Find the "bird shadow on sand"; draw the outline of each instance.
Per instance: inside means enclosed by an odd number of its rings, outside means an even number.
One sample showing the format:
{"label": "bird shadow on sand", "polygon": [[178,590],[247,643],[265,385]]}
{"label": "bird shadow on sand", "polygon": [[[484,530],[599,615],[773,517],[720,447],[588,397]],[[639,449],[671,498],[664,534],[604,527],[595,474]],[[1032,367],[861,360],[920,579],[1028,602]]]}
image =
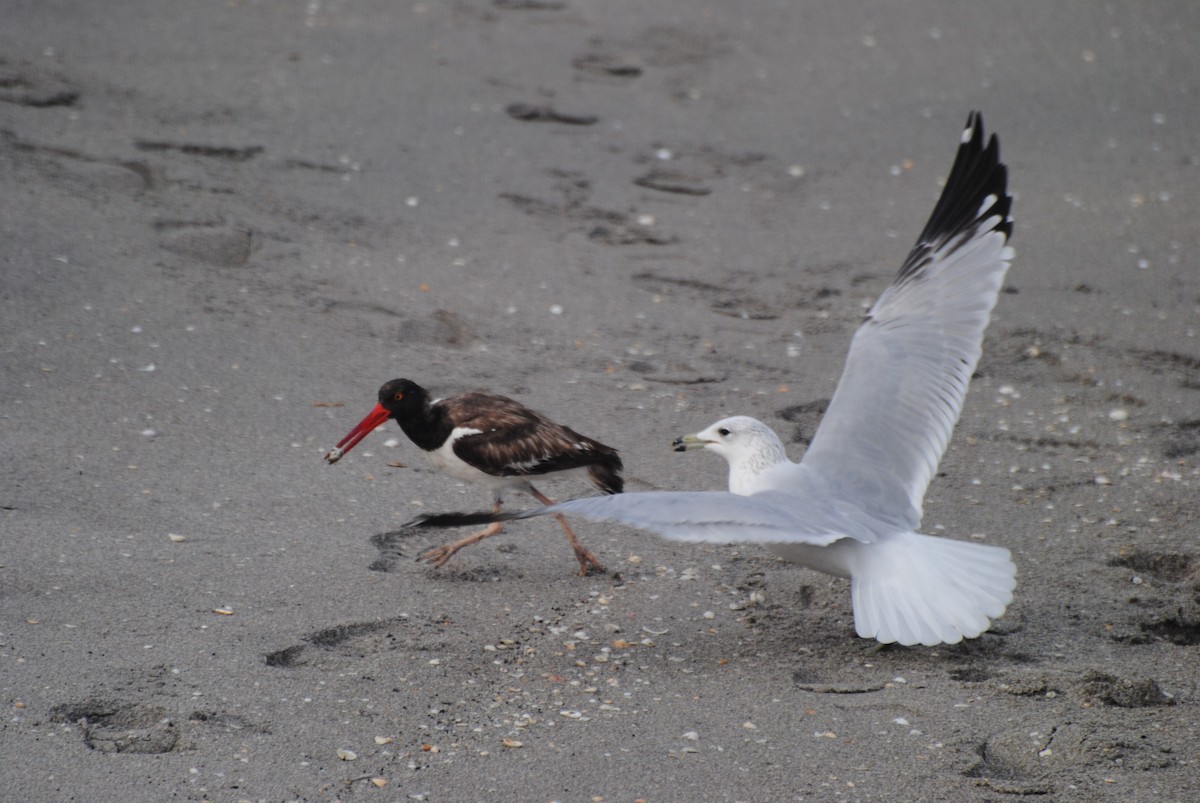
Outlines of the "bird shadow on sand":
{"label": "bird shadow on sand", "polygon": [[378,551],[378,556],[368,567],[371,571],[390,572],[395,570],[402,559],[408,558],[412,560],[409,554],[416,554],[416,549],[407,554],[403,546],[412,544],[415,533],[411,530],[395,530],[378,533],[370,537],[369,541]]}
{"label": "bird shadow on sand", "polygon": [[[445,581],[478,582],[520,581],[527,575],[516,567],[500,564],[463,565],[459,562],[452,561],[440,568],[420,564],[416,557],[429,547],[437,545],[437,539],[422,538],[419,531],[407,529],[382,532],[371,536],[369,541],[378,551],[378,557],[368,565],[369,570],[389,573],[399,571],[402,566],[413,565],[435,577]],[[507,543],[494,544],[494,551],[502,553],[516,553],[520,551],[516,545]]]}

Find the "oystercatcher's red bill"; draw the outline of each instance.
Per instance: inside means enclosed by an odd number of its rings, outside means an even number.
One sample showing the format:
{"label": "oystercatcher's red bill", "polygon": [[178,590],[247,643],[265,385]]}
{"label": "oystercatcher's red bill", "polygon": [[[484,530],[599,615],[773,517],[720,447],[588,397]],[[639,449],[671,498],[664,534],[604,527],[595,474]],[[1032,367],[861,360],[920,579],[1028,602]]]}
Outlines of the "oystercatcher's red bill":
{"label": "oystercatcher's red bill", "polygon": [[386,422],[391,415],[389,411],[377,404],[374,409],[355,426],[334,448],[324,455],[324,459],[331,464],[336,463],[345,453],[349,451],[378,427]]}

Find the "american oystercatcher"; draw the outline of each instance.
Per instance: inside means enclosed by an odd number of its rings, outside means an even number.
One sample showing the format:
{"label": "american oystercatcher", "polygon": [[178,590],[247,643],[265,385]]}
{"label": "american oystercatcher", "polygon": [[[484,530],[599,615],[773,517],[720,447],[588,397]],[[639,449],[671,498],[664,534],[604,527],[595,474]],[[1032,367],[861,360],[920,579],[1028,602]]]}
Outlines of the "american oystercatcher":
{"label": "american oystercatcher", "polygon": [[[584,468],[591,482],[605,494],[617,494],[623,490],[622,462],[616,450],[580,434],[505,396],[481,392],[470,392],[444,399],[431,399],[425,388],[407,379],[393,379],[380,387],[377,405],[325,458],[331,465],[388,419],[395,419],[409,439],[424,451],[433,465],[451,477],[488,488],[493,493],[493,513],[499,513],[504,490],[524,490],[546,506],[555,503],[531,485],[531,477]],[[439,568],[460,549],[502,532],[502,522],[491,522],[484,530],[454,542],[424,551],[418,558]],[[555,514],[579,562],[581,575],[605,570],[595,556],[581,544],[562,514]]]}
{"label": "american oystercatcher", "polygon": [[1012,600],[1016,569],[1006,548],[919,534],[923,497],[947,445],[980,354],[985,329],[1013,254],[1007,243],[1012,231],[1006,167],[1000,162],[997,138],[985,139],[982,117],[972,112],[944,189],[914,248],[854,335],[840,382],[801,463],[790,462],[778,436],[764,424],[746,416],[723,419],[702,432],[675,440],[676,450],[703,448],[721,455],[729,464],[729,492],[657,492],[575,500],[500,517],[477,514],[424,517],[409,524],[442,526],[564,513],[631,524],[683,542],[758,542],[786,560],[850,580],[856,633],[886,643],[936,645],[979,636]]}

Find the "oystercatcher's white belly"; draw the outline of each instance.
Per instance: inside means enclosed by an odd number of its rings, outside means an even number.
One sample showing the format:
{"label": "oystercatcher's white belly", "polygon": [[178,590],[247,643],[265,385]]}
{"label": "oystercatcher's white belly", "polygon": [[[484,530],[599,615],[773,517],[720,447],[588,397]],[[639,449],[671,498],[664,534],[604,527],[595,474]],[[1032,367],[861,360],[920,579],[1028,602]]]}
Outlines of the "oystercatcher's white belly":
{"label": "oystercatcher's white belly", "polygon": [[524,487],[527,483],[526,479],[520,476],[498,476],[487,473],[464,461],[454,451],[453,446],[456,439],[469,435],[478,434],[482,431],[475,428],[459,427],[453,430],[442,446],[426,453],[429,460],[433,465],[447,475],[460,480],[494,490],[510,488],[518,489]]}

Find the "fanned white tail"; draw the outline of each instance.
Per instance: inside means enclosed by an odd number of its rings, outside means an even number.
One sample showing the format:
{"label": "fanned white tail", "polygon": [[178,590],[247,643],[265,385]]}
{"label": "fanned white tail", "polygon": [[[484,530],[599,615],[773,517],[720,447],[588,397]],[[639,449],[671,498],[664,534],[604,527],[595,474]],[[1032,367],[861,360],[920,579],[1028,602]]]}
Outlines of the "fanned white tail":
{"label": "fanned white tail", "polygon": [[855,628],[859,636],[902,645],[952,643],[978,636],[989,628],[991,620],[1000,616],[1011,600],[1016,583],[1016,568],[1007,549],[910,532],[883,539],[867,548],[856,549],[851,574]]}

